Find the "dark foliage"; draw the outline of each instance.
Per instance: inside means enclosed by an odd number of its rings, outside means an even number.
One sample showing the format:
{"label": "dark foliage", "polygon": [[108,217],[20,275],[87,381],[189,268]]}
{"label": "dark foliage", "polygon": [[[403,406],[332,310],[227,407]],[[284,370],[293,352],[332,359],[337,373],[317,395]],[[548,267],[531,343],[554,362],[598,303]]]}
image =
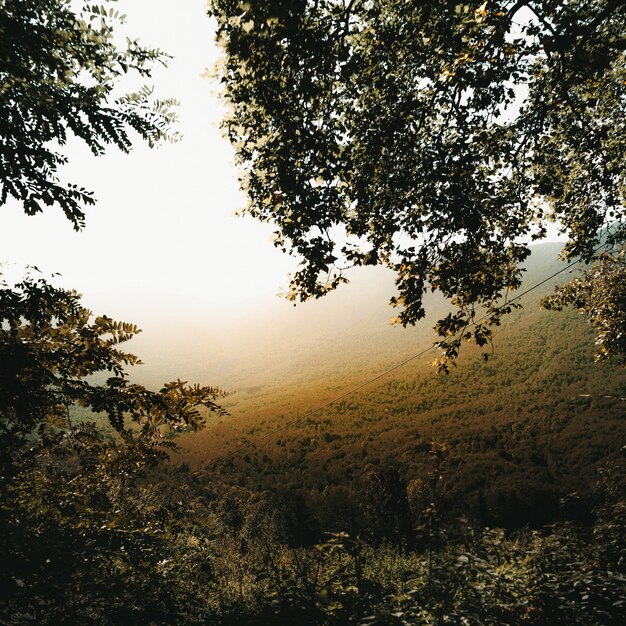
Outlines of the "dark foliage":
{"label": "dark foliage", "polygon": [[118,85],[125,74],[134,72],[148,79],[155,64],[164,63],[168,57],[159,50],[145,47],[128,38],[125,46],[118,46],[119,28],[124,19],[112,1],[95,4],[84,1],[74,3],[67,0],[3,0],[0,6],[0,175],[0,207],[11,197],[20,203],[29,216],[41,212],[45,206],[59,206],[77,230],[84,225],[84,206],[94,204],[93,194],[78,185],[59,181],[58,170],[68,161],[61,149],[73,136],[85,143],[94,154],[100,155],[110,144],[127,153],[131,148],[132,133],[151,144],[165,138],[175,138],[168,131],[174,116],[171,110],[174,100],[153,100],[150,87],[143,87],[132,93],[120,94]]}
{"label": "dark foliage", "polygon": [[[218,40],[227,54],[221,77],[232,109],[223,124],[236,149],[250,203],[245,212],[276,227],[276,245],[301,259],[301,267],[291,278],[290,300],[322,296],[346,280],[344,270],[353,265],[386,265],[395,272],[399,294],[391,303],[401,308],[398,321],[410,325],[424,317],[423,297],[428,290],[439,290],[457,309],[436,325],[446,357],[456,358],[461,340],[470,339],[483,346],[489,342],[491,330],[510,309],[509,292],[521,285],[520,263],[529,255],[529,240],[545,238],[547,221],[558,220],[570,238],[564,256],[592,260],[602,238],[619,252],[624,242],[624,176],[625,5],[620,0],[578,0],[566,3],[543,0],[432,1],[396,0],[347,0],[242,2],[238,0],[211,0],[209,13],[218,20]],[[595,307],[591,321],[611,324],[614,309]],[[604,342],[605,355],[623,349],[617,342]]]}
{"label": "dark foliage", "polygon": [[[215,402],[220,390],[176,381],[155,392],[129,382],[124,366],[139,363],[136,357],[117,348],[138,332],[137,327],[102,316],[94,318],[81,304],[77,293],[55,287],[41,278],[28,278],[14,287],[0,284],[0,549],[3,556],[0,571],[2,594],[0,621],[10,623],[144,623],[186,611],[187,598],[169,596],[160,565],[176,547],[177,531],[183,533],[187,523],[183,509],[164,500],[145,480],[146,472],[168,457],[175,444],[165,436],[168,432],[202,428],[207,412],[226,413]],[[94,420],[102,412],[110,432],[92,422],[71,423],[70,410],[75,404],[90,410]],[[111,374],[104,384],[94,383],[94,374]]]}

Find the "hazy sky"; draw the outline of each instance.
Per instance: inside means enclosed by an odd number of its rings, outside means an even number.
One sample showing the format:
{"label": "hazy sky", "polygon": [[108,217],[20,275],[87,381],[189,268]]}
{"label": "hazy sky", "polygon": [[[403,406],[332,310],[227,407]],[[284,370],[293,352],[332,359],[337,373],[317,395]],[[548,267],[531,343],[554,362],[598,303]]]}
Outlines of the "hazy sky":
{"label": "hazy sky", "polygon": [[87,211],[87,226],[77,234],[59,209],[53,208],[38,216],[27,217],[16,203],[0,208],[0,261],[10,261],[18,268],[30,263],[49,273],[60,272],[62,284],[84,294],[86,304],[96,311],[148,328],[150,322],[166,318],[197,323],[213,320],[229,323],[255,313],[260,303],[276,301],[276,293],[288,283],[287,275],[295,266],[295,261],[272,247],[270,226],[232,215],[246,202],[238,189],[231,147],[218,128],[222,113],[217,91],[220,87],[203,76],[205,69],[212,67],[219,54],[214,44],[211,20],[205,14],[205,0],[119,0],[118,6],[127,16],[126,33],[173,55],[169,68],[157,71],[151,81],[159,97],[174,97],[180,100],[178,128],[184,136],[178,144],[165,144],[152,151],[139,142],[129,156],[112,150],[103,157],[95,158],[78,142],[66,148],[71,160],[62,177],[93,190],[99,203]]}
{"label": "hazy sky", "polygon": [[127,16],[126,32],[175,56],[167,69],[157,71],[152,80],[158,96],[179,98],[179,128],[184,138],[175,145],[166,144],[152,150],[138,143],[129,156],[112,150],[105,157],[94,158],[82,145],[69,146],[70,163],[62,176],[96,192],[97,206],[87,209],[87,228],[77,234],[59,209],[53,208],[40,215],[28,218],[16,203],[0,208],[0,259],[21,265],[33,264],[48,273],[60,272],[62,283],[83,293],[88,304],[101,312],[142,324],[142,319],[167,311],[183,318],[185,311],[209,315],[229,316],[244,309],[249,299],[271,298],[285,285],[294,261],[277,251],[270,242],[271,227],[232,214],[245,203],[238,189],[231,148],[218,129],[221,112],[215,85],[201,74],[214,63],[217,53],[204,0],[120,0],[119,7]]}

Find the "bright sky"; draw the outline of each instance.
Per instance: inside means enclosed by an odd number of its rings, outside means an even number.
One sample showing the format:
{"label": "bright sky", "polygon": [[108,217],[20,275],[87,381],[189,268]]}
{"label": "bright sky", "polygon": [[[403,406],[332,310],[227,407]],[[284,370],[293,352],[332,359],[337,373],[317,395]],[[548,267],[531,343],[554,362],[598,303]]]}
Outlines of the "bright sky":
{"label": "bright sky", "polygon": [[165,144],[153,151],[138,142],[130,156],[114,151],[97,159],[77,143],[66,148],[70,161],[64,177],[94,191],[99,203],[87,211],[87,226],[77,234],[59,208],[28,218],[16,203],[0,208],[0,261],[12,262],[15,271],[29,263],[48,273],[61,273],[60,283],[84,294],[84,302],[96,312],[133,322],[147,330],[148,322],[173,318],[184,323],[215,322],[233,324],[233,319],[254,315],[258,307],[276,300],[276,295],[288,282],[287,275],[296,265],[293,259],[279,252],[271,243],[271,227],[248,218],[238,218],[233,215],[245,202],[238,188],[231,146],[218,129],[223,107],[216,94],[219,86],[202,76],[206,68],[211,68],[218,56],[204,0],[119,0],[118,6],[127,16],[127,33],[174,56],[168,68],[156,72],[152,81],[160,98],[175,97],[182,103],[178,111],[183,139],[175,145]]}
{"label": "bright sky", "polygon": [[127,33],[174,56],[168,68],[155,73],[152,82],[159,97],[175,97],[182,103],[178,111],[183,139],[175,145],[165,144],[153,150],[137,143],[130,156],[114,151],[95,159],[83,146],[71,145],[67,151],[71,161],[63,177],[96,192],[97,206],[87,209],[87,228],[76,234],[59,208],[28,218],[17,204],[0,208],[0,259],[21,266],[32,263],[47,273],[61,272],[61,283],[84,294],[86,303],[97,311],[142,325],[142,320],[164,311],[183,319],[185,310],[212,317],[229,316],[244,309],[246,301],[272,298],[284,284],[295,262],[275,249],[270,240],[271,228],[248,218],[237,218],[232,214],[245,203],[238,189],[232,150],[220,132],[221,105],[216,95],[217,85],[201,75],[212,66],[218,54],[204,0],[120,0],[119,9],[127,15]]}

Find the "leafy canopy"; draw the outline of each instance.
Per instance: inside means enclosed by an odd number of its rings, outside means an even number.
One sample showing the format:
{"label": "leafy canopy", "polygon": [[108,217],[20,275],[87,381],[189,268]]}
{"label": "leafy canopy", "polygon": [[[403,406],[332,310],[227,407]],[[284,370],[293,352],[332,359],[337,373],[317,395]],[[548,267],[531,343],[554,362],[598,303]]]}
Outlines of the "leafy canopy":
{"label": "leafy canopy", "polygon": [[[29,276],[14,287],[0,280],[0,449],[3,461],[11,463],[23,453],[25,444],[48,447],[54,434],[73,436],[69,408],[79,406],[104,415],[123,446],[143,450],[148,457],[154,453],[158,459],[164,429],[177,430],[203,428],[207,410],[224,416],[225,412],[215,401],[223,392],[213,387],[190,386],[180,381],[168,383],[158,393],[129,382],[125,367],[141,363],[137,357],[119,349],[119,345],[129,340],[140,331],[132,324],[115,321],[106,316],[93,317],[91,312],[80,304],[80,296],[75,292],[55,287],[41,277]],[[98,383],[94,375],[107,376],[105,383]],[[93,437],[103,437],[94,430]]]}
{"label": "leafy canopy", "polygon": [[[218,20],[218,40],[226,51],[221,77],[231,109],[223,125],[236,150],[249,203],[245,212],[276,226],[276,245],[301,257],[300,269],[292,276],[289,299],[320,297],[346,280],[344,272],[350,266],[383,264],[394,270],[399,294],[391,303],[401,307],[398,322],[411,325],[424,316],[423,297],[427,289],[438,290],[458,308],[436,326],[441,337],[472,338],[482,345],[489,341],[490,330],[483,324],[474,325],[477,305],[497,325],[501,314],[510,310],[505,297],[521,285],[520,263],[529,255],[529,241],[545,238],[547,221],[557,220],[569,238],[563,255],[592,261],[600,241],[619,252],[624,242],[626,64],[626,5],[620,0],[477,0],[464,2],[444,0],[270,0],[266,2],[211,0],[209,12]],[[454,357],[459,342],[446,343]]]}
{"label": "leafy canopy", "polygon": [[[202,428],[209,413],[226,414],[216,403],[220,390],[176,381],[155,392],[129,382],[124,368],[140,361],[119,348],[139,331],[134,325],[91,314],[81,303],[77,293],[55,287],[35,273],[14,286],[0,279],[0,550],[3,556],[0,566],[0,622],[8,624],[30,624],[39,610],[45,623],[115,623],[142,624],[165,620],[170,623],[198,607],[199,601],[189,590],[189,565],[198,526],[181,500],[184,488],[177,486],[177,504],[172,503],[167,482],[154,471],[175,446],[170,436],[173,431]],[[169,562],[176,575],[168,576],[163,567]]]}
{"label": "leafy canopy", "polygon": [[117,94],[116,88],[125,74],[133,72],[144,78],[150,77],[154,64],[164,64],[167,58],[160,50],[143,46],[136,40],[126,39],[122,46],[119,29],[125,18],[115,8],[114,0],[96,4],[66,0],[1,0],[0,5],[0,207],[11,196],[22,204],[26,213],[32,215],[42,211],[45,206],[59,206],[77,230],[84,225],[84,205],[94,205],[93,193],[73,183],[66,184],[60,181],[57,170],[68,161],[60,149],[73,136],[84,142],[95,155],[102,154],[108,145],[114,145],[125,153],[131,149],[131,131],[151,145],[162,139],[175,139],[168,129],[175,117],[171,109],[174,100],[153,100],[151,89],[145,86],[129,94]]}
{"label": "leafy canopy", "polygon": [[[139,331],[134,325],[94,315],[81,304],[78,293],[58,288],[34,274],[15,285],[6,283],[0,271],[0,554],[0,623],[50,623],[144,623],[182,621],[200,603],[190,590],[190,577],[177,578],[180,572],[188,570],[195,527],[181,501],[174,505],[149,471],[174,448],[171,431],[202,428],[209,413],[226,414],[216,402],[221,390],[174,381],[155,392],[129,381],[125,368],[140,361],[119,348]],[[126,95],[115,95],[126,72],[149,78],[152,66],[166,61],[165,55],[129,39],[121,47],[119,25],[124,19],[107,0],[102,6],[77,0],[0,0],[0,207],[13,196],[29,215],[47,206],[59,205],[77,230],[84,224],[83,206],[95,202],[91,193],[75,185],[60,182],[58,172],[67,160],[62,151],[72,136],[84,141],[94,154],[101,154],[110,143],[127,153],[135,136],[151,144],[169,136],[173,101],[153,101],[148,87]]]}

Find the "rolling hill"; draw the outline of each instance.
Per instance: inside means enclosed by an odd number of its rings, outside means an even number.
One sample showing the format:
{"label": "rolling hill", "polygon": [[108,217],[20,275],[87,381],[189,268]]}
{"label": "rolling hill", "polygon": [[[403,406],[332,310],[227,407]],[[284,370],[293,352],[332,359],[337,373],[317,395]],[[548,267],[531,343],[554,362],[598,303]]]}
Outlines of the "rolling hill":
{"label": "rolling hill", "polygon": [[[405,481],[428,475],[430,441],[446,442],[450,450],[445,493],[452,508],[498,525],[540,524],[559,515],[561,498],[576,491],[584,500],[596,479],[595,467],[619,458],[626,438],[626,371],[615,363],[593,363],[593,332],[575,312],[553,313],[540,310],[539,299],[552,288],[547,283],[524,298],[524,308],[511,314],[497,333],[494,358],[484,364],[477,350],[468,345],[451,375],[439,375],[427,364],[436,354],[428,353],[362,389],[292,425],[285,425],[370,379],[433,343],[432,321],[446,309],[442,301],[430,297],[428,318],[416,329],[393,328],[386,322],[392,310],[384,304],[394,287],[382,271],[358,275],[351,286],[323,300],[293,309],[280,303],[271,308],[256,310],[252,321],[215,333],[212,354],[210,338],[195,337],[193,344],[177,346],[187,361],[167,364],[183,366],[185,376],[220,385],[233,392],[224,402],[232,417],[211,419],[207,430],[181,438],[181,456],[205,481],[247,489],[296,493],[325,515],[324,527],[342,526],[341,511],[332,513],[319,499],[357,499],[372,472],[393,467]],[[537,246],[527,265],[525,289],[557,270],[558,243]]]}

